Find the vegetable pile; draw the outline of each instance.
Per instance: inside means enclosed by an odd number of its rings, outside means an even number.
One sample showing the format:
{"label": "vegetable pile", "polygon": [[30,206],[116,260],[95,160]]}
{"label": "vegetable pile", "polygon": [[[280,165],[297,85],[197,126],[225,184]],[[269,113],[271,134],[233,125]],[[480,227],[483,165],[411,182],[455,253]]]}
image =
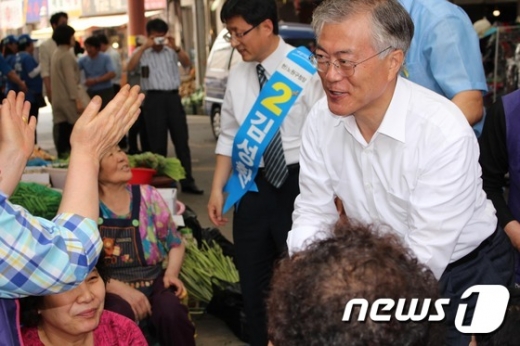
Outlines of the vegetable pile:
{"label": "vegetable pile", "polygon": [[180,180],[185,178],[185,171],[180,162],[177,158],[167,158],[161,155],[156,154],[149,152],[145,152],[145,153],[133,155],[128,155],[129,163],[132,168],[137,167],[151,168],[157,171],[157,175],[164,175],[169,177],[175,180]]}
{"label": "vegetable pile", "polygon": [[190,297],[204,303],[209,303],[213,295],[213,286],[223,288],[226,283],[235,283],[239,282],[239,277],[238,272],[231,258],[224,255],[222,249],[219,244],[213,241],[209,243],[203,241],[200,250],[195,241],[186,241],[186,250],[183,264],[180,273],[180,277],[187,289]]}
{"label": "vegetable pile", "polygon": [[22,206],[29,211],[32,215],[51,220],[56,215],[63,195],[59,192],[43,185],[37,183],[25,182],[19,182],[15,191],[9,198],[11,203]]}

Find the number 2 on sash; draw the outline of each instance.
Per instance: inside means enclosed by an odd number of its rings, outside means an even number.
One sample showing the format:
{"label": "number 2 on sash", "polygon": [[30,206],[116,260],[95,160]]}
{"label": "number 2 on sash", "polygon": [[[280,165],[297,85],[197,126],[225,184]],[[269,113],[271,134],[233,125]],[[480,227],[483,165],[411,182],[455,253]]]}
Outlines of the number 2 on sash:
{"label": "number 2 on sash", "polygon": [[291,99],[292,94],[291,90],[288,85],[282,82],[277,82],[272,85],[272,88],[276,91],[282,91],[282,94],[268,97],[261,101],[261,104],[274,114],[278,116],[282,113],[282,109],[277,105],[285,103]]}

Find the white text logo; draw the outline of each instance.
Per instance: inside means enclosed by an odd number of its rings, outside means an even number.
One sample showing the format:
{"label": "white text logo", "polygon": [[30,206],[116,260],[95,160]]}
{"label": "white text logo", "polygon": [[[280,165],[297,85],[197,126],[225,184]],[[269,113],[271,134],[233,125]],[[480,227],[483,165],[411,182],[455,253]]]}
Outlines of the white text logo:
{"label": "white text logo", "polygon": [[[507,287],[496,285],[477,285],[469,288],[462,294],[461,299],[467,299],[473,294],[479,294],[471,322],[468,326],[463,324],[468,304],[461,304],[458,306],[455,320],[455,326],[460,332],[467,333],[490,333],[494,331],[502,324],[505,314],[510,295]],[[374,321],[381,322],[387,322],[391,320],[392,314],[387,313],[393,310],[393,314],[396,320],[403,322],[410,321],[440,321],[445,318],[444,305],[449,305],[450,301],[448,298],[442,298],[437,300],[433,303],[434,313],[429,314],[430,306],[432,303],[431,299],[398,299],[397,304],[393,299],[387,298],[382,298],[374,301],[370,307],[370,311],[369,318]],[[369,302],[363,298],[356,298],[351,300],[346,304],[342,320],[345,321],[350,321],[353,308],[356,306],[360,307],[357,321],[365,321],[369,308]],[[422,305],[421,306],[418,312],[418,305]]]}

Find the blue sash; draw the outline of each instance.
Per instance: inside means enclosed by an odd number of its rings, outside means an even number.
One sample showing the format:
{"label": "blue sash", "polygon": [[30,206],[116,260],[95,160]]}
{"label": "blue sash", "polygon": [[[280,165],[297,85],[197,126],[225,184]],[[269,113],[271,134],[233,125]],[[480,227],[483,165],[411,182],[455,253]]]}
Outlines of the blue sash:
{"label": "blue sash", "polygon": [[262,158],[263,153],[306,84],[317,70],[309,61],[310,51],[304,47],[299,47],[288,54],[262,89],[255,103],[238,131],[234,140],[232,154],[232,174],[223,190],[228,194],[223,210],[224,214],[248,191],[259,191],[254,181]]}

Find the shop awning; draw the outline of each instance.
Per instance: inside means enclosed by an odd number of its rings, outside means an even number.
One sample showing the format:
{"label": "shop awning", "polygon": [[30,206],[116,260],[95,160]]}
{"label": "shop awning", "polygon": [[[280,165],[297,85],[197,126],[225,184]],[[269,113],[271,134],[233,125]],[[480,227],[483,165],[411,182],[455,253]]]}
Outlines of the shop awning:
{"label": "shop awning", "polygon": [[[100,28],[117,27],[128,23],[129,19],[127,14],[122,14],[118,15],[101,16],[93,17],[88,17],[73,19],[69,21],[69,25],[76,30],[76,35],[81,35],[85,33],[85,31],[91,28]],[[46,39],[52,37],[52,28],[50,27],[32,31],[30,35],[34,39]],[[157,10],[155,11],[147,11],[145,14],[146,18],[160,14],[163,10]]]}

